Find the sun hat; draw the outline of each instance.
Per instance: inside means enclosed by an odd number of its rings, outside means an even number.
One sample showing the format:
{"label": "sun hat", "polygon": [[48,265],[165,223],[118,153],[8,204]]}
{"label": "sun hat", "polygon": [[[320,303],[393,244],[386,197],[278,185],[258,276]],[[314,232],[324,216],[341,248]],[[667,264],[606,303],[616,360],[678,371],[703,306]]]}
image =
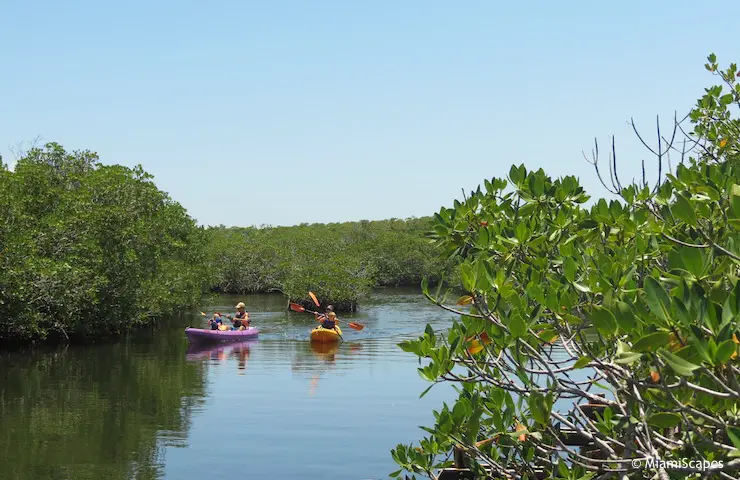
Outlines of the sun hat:
{"label": "sun hat", "polygon": [[243,302],[239,302],[236,306],[235,308],[245,308],[245,304]]}

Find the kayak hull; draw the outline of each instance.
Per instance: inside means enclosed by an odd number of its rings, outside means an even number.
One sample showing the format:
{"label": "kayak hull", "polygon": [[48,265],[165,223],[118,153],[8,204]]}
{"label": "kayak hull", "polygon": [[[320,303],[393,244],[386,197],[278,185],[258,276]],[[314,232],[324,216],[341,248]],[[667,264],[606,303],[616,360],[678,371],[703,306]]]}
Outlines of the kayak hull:
{"label": "kayak hull", "polygon": [[334,343],[340,341],[342,333],[340,327],[336,326],[333,330],[329,329],[325,329],[320,326],[318,326],[311,331],[310,337],[312,342],[323,343]]}
{"label": "kayak hull", "polygon": [[250,327],[245,330],[228,330],[224,331],[216,330],[192,328],[189,327],[184,330],[190,343],[211,343],[234,342],[238,342],[256,338],[258,335],[258,329],[254,327]]}

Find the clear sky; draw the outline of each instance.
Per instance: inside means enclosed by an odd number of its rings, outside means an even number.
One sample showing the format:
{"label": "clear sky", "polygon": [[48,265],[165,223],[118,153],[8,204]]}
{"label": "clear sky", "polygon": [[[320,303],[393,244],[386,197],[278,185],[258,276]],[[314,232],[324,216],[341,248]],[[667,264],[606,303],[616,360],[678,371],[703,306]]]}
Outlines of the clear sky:
{"label": "clear sky", "polygon": [[605,194],[581,152],[590,150],[595,136],[604,147],[614,133],[625,177],[638,174],[640,158],[650,159],[627,126],[630,116],[653,139],[656,114],[667,130],[675,109],[682,115],[715,79],[703,68],[706,56],[714,51],[722,64],[740,61],[736,22],[740,15],[740,1],[698,1],[524,2],[404,0],[205,1],[137,0],[127,2],[0,0],[0,154],[12,163],[12,147],[35,138],[62,143],[65,148],[96,150],[104,163],[140,164],[203,225],[276,225],[431,215],[486,179],[506,175],[512,163],[544,169],[553,176],[575,174],[595,196]]}

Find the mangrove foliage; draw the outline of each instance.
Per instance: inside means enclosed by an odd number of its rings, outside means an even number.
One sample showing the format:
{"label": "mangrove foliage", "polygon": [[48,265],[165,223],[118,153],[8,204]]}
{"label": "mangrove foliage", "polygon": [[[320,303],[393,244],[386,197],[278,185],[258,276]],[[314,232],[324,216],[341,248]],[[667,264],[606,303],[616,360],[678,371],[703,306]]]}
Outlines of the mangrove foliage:
{"label": "mangrove foliage", "polygon": [[397,219],[323,224],[305,224],[291,227],[239,228],[216,227],[209,229],[209,267],[216,279],[211,289],[223,293],[236,293],[281,291],[293,301],[308,301],[307,292],[312,291],[325,303],[332,303],[340,310],[355,310],[359,301],[374,286],[418,286],[422,278],[427,278],[434,284],[443,272],[454,267],[454,260],[440,261],[433,246],[425,235],[430,227],[430,217],[401,220]]}
{"label": "mangrove foliage", "polygon": [[[391,454],[402,470],[434,477],[437,468],[450,465],[453,448],[461,451],[476,478],[640,479],[645,478],[737,478],[740,468],[740,254],[740,88],[736,64],[721,71],[712,54],[706,66],[722,82],[707,89],[687,118],[650,146],[664,175],[654,182],[623,183],[612,157],[605,184],[616,197],[584,206],[589,197],[574,176],[552,179],[541,170],[529,171],[523,165],[511,167],[508,177],[488,180],[462,202],[435,214],[434,235],[442,252],[462,262],[463,295],[446,304],[445,295],[424,288],[425,295],[461,316],[442,336],[428,327],[423,337],[400,344],[404,350],[425,359],[418,373],[430,382],[453,382],[460,390],[456,401],[434,412],[435,422],[417,445],[399,445]],[[589,447],[573,447],[572,438],[579,438]]]}
{"label": "mangrove foliage", "polygon": [[87,340],[121,333],[179,309],[196,304],[209,283],[204,273],[206,236],[180,205],[158,189],[144,169],[100,164],[97,154],[87,151],[66,152],[59,144],[50,143],[43,148],[32,148],[10,169],[0,161],[0,343],[25,343],[35,341]]}

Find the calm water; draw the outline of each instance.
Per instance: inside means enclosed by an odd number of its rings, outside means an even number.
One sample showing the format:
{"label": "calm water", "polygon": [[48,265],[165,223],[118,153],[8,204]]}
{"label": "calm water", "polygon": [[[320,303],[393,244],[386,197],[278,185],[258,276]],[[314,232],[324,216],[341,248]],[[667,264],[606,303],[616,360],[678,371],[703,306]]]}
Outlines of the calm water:
{"label": "calm water", "polygon": [[131,338],[114,345],[73,348],[41,352],[0,355],[0,479],[184,479],[188,478],[355,479],[380,479],[397,469],[388,452],[398,443],[414,441],[424,434],[417,426],[433,424],[432,409],[453,398],[450,388],[438,385],[422,399],[417,398],[427,385],[417,374],[418,359],[395,346],[402,338],[416,338],[428,323],[442,330],[453,316],[432,305],[413,290],[392,289],[375,294],[356,315],[339,317],[366,324],[362,332],[343,327],[345,342],[335,347],[311,346],[307,334],[314,323],[312,315],[286,312],[287,302],[279,295],[223,297],[201,309],[210,315],[213,311],[232,312],[238,300],[246,302],[254,326],[260,329],[259,339],[243,344],[198,351],[189,350],[183,327],[205,325],[201,315],[187,316],[145,338]]}

